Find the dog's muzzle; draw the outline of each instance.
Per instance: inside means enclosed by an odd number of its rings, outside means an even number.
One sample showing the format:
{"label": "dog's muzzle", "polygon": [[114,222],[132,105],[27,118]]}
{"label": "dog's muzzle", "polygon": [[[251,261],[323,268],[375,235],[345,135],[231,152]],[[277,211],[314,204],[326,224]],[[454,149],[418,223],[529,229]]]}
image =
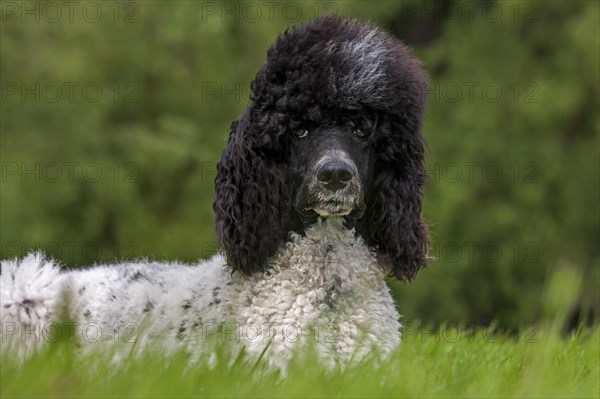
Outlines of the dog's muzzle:
{"label": "dog's muzzle", "polygon": [[308,191],[310,199],[308,208],[313,210],[322,217],[329,217],[344,216],[348,214],[361,203],[361,187],[358,172],[355,165],[345,153],[337,153],[337,152],[319,160],[313,170],[312,177],[308,184]]}

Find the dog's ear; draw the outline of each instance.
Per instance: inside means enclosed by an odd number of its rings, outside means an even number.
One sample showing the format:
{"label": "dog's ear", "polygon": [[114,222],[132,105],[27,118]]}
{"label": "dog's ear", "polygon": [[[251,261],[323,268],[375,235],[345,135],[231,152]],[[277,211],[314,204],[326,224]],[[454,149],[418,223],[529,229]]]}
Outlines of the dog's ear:
{"label": "dog's ear", "polygon": [[229,266],[246,274],[264,270],[268,259],[272,256],[287,237],[288,214],[287,210],[288,194],[285,185],[287,181],[286,168],[281,165],[283,154],[278,154],[277,144],[269,142],[270,138],[262,131],[253,126],[251,119],[251,112],[247,111],[239,120],[233,123],[228,144],[217,166],[216,187],[216,197],[213,205],[215,213],[217,238]]}
{"label": "dog's ear", "polygon": [[419,131],[421,123],[411,126],[395,117],[385,125],[381,127],[383,139],[377,144],[373,151],[376,157],[373,173],[365,198],[366,210],[358,225],[360,231],[368,244],[377,250],[378,259],[392,275],[402,280],[411,281],[419,270],[426,264],[429,242],[427,226],[421,216],[423,189],[426,182],[425,161],[425,143]]}

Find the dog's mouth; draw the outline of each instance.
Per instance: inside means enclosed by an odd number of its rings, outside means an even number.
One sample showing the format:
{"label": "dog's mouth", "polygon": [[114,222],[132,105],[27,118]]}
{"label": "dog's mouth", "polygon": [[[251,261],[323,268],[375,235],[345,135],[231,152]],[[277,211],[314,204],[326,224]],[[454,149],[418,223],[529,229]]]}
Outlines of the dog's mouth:
{"label": "dog's mouth", "polygon": [[343,189],[334,191],[326,188],[316,182],[312,182],[304,185],[300,192],[301,193],[296,200],[296,207],[301,213],[308,214],[315,213],[321,217],[326,218],[344,217],[349,215],[360,209],[364,206],[360,186],[356,178]]}
{"label": "dog's mouth", "polygon": [[322,217],[338,217],[345,216],[351,213],[354,208],[353,204],[347,202],[333,201],[325,201],[317,204],[308,209],[312,210]]}
{"label": "dog's mouth", "polygon": [[318,207],[313,209],[317,214],[323,217],[338,217],[345,216],[351,213],[352,209],[336,209],[332,210],[328,208],[324,208]]}

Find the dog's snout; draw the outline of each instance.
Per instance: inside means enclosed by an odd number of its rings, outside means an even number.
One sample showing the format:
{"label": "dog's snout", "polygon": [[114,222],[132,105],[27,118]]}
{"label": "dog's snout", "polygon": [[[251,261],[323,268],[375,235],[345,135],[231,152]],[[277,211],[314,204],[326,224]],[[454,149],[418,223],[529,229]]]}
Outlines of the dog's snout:
{"label": "dog's snout", "polygon": [[352,178],[352,170],[350,166],[344,162],[336,160],[329,161],[322,165],[317,172],[317,178],[326,188],[335,191],[344,188]]}

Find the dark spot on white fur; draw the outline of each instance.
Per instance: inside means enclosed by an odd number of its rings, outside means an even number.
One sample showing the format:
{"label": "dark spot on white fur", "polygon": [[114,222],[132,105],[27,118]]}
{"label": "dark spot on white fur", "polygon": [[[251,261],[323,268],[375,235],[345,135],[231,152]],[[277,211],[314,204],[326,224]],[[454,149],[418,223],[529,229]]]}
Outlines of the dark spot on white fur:
{"label": "dark spot on white fur", "polygon": [[342,280],[340,276],[336,274],[332,276],[332,280],[326,290],[325,303],[329,308],[337,307],[337,301],[338,303],[341,290]]}
{"label": "dark spot on white fur", "polygon": [[192,306],[191,300],[187,299],[188,300],[184,300],[183,305],[182,303],[181,307],[184,311],[189,310]]}
{"label": "dark spot on white fur", "polygon": [[144,307],[143,312],[146,313],[154,309],[154,303],[151,301],[147,301]]}
{"label": "dark spot on white fur", "polygon": [[145,274],[140,271],[136,271],[135,273],[128,278],[128,282],[132,282],[140,280],[148,280],[148,278]]}
{"label": "dark spot on white fur", "polygon": [[78,290],[78,294],[80,295],[84,294],[82,293],[87,289],[85,288],[87,287],[83,286]]}
{"label": "dark spot on white fur", "polygon": [[221,303],[221,299],[219,297],[219,292],[221,287],[218,286],[214,288],[212,292],[213,296],[213,300],[210,304],[209,302],[209,306],[213,304],[217,304]]}
{"label": "dark spot on white fur", "polygon": [[168,293],[168,291],[165,286],[164,282],[160,281],[162,282],[159,282],[158,284],[160,288],[162,293]]}
{"label": "dark spot on white fur", "polygon": [[89,318],[91,316],[91,312],[88,308],[83,314],[84,317]]}
{"label": "dark spot on white fur", "polygon": [[186,321],[185,320],[180,324],[176,337],[180,340],[184,340],[185,338],[186,327],[185,326]]}

